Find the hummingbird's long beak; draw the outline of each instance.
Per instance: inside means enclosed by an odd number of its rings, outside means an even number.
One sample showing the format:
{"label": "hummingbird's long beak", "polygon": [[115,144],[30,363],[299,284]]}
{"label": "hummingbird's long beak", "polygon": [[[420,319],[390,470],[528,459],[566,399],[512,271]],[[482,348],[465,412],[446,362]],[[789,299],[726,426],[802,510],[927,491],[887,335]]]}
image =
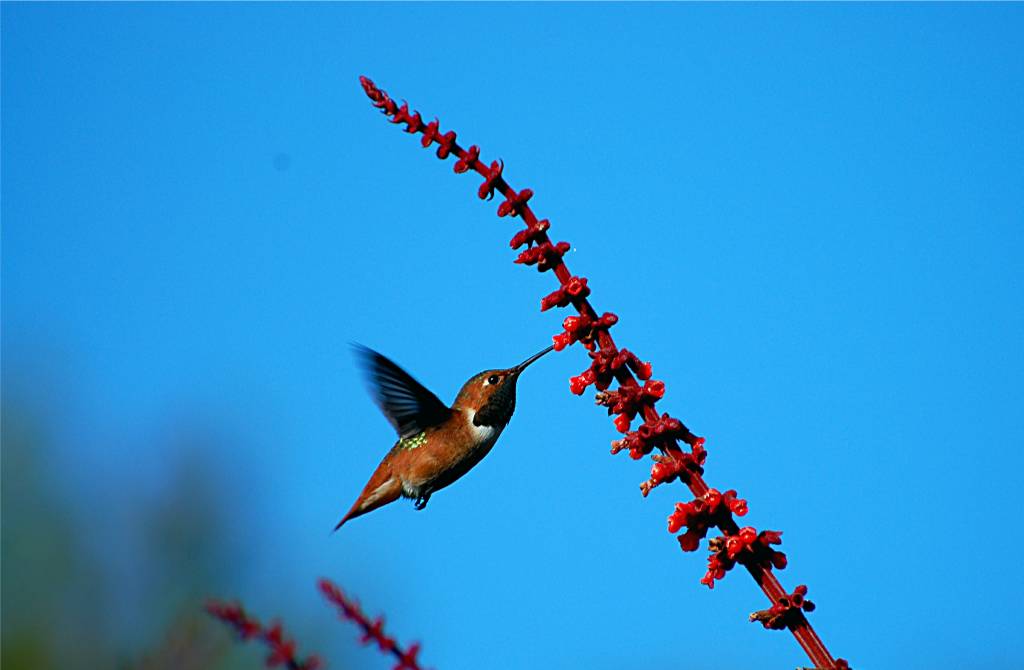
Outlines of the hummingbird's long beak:
{"label": "hummingbird's long beak", "polygon": [[532,356],[513,368],[515,375],[519,375],[524,369],[540,358],[554,349],[554,345],[552,345]]}

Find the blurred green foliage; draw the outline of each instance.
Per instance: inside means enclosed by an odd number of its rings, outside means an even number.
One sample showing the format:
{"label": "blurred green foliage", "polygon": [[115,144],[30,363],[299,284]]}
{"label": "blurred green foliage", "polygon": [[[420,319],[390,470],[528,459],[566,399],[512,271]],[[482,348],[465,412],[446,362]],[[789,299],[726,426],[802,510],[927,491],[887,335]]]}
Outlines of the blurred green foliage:
{"label": "blurred green foliage", "polygon": [[[129,512],[130,526],[118,529],[125,543],[99,552],[85,540],[90,528],[82,528],[82,510],[73,510],[51,475],[51,459],[58,457],[44,415],[10,401],[5,395],[2,411],[2,653],[0,663],[7,670],[120,668],[169,669],[258,667],[257,650],[238,653],[229,635],[200,611],[207,596],[220,593],[231,549],[221,544],[221,522],[209,465],[203,462],[201,444],[178,444],[166,451],[177,460],[169,464],[166,492],[156,499],[127,491],[123,499],[139,503]],[[133,552],[127,563],[139,568],[141,579],[119,578],[117,564],[105,565],[106,558],[123,551]]]}

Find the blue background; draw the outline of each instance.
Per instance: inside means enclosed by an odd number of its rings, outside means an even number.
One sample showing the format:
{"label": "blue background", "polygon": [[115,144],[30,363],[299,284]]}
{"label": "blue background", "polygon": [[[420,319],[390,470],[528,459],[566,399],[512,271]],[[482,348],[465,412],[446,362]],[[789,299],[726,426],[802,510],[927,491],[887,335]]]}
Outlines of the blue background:
{"label": "blue background", "polygon": [[[607,453],[616,432],[599,407],[568,392],[567,379],[587,366],[580,346],[542,360],[521,381],[518,413],[490,456],[418,514],[404,501],[330,533],[394,438],[364,391],[347,342],[360,341],[394,358],[447,401],[473,372],[512,365],[547,344],[567,313],[537,311],[555,278],[515,265],[507,241],[519,226],[476,199],[477,177],[459,176],[374,111],[357,84],[360,73],[505,164],[510,183],[536,191],[532,206],[573,249],[566,259],[574,273],[590,277],[595,308],[617,312],[616,340],[649,361],[669,389],[662,407],[708,438],[707,482],[750,500],[749,524],[785,530],[783,585],[809,584],[815,626],[832,651],[862,668],[1020,667],[1016,631],[1024,590],[1018,568],[1022,430],[1024,194],[1024,12],[1020,5],[3,5],[4,654],[8,652],[18,590],[92,593],[82,611],[116,659],[144,658],[208,597],[239,598],[261,619],[281,615],[303,650],[317,650],[335,667],[389,667],[321,603],[313,581],[323,574],[356,593],[399,639],[424,641],[424,663],[435,668],[793,667],[807,662],[789,633],[765,632],[745,618],[766,601],[748,576],[733,572],[711,592],[700,584],[706,551],[683,555],[664,524],[674,502],[690,498],[678,484],[639,496],[648,467]],[[41,438],[26,454],[66,526],[24,523],[44,545],[59,534],[91,572],[57,584],[13,557],[14,528],[38,506],[7,504],[20,479],[8,429],[25,423]],[[213,639],[218,667],[257,667],[262,659],[199,615],[188,631]],[[205,570],[185,592],[172,571],[203,555]],[[36,632],[56,648],[77,625]],[[152,523],[154,509],[179,535]]]}

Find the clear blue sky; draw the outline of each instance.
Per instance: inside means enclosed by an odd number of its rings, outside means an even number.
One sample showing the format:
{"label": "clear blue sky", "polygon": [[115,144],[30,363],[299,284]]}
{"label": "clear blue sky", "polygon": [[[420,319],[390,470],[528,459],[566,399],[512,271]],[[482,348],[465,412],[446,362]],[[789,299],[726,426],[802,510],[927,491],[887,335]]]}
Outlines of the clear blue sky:
{"label": "clear blue sky", "polygon": [[[617,340],[649,361],[669,389],[663,406],[709,439],[708,482],[748,498],[751,525],[784,530],[785,586],[808,583],[818,630],[833,651],[863,668],[1021,667],[1017,628],[1024,588],[1017,568],[1022,450],[1024,191],[1024,9],[1019,5],[242,5],[3,5],[3,351],[5,384],[51,404],[63,451],[51,466],[100,553],[123,568],[122,522],[137,492],[166,488],[170,433],[178,423],[200,421],[234,437],[204,453],[218,475],[240,570],[219,596],[239,596],[260,616],[280,615],[327,658],[355,646],[353,629],[331,623],[312,586],[320,574],[353,588],[401,639],[423,639],[425,661],[435,668],[793,667],[806,661],[791,637],[745,621],[766,602],[749,577],[733,572],[711,593],[699,584],[706,552],[683,555],[664,525],[674,502],[690,497],[677,485],[639,496],[647,466],[607,454],[615,429],[589,399],[569,395],[566,378],[587,366],[578,346],[539,362],[521,381],[518,414],[490,456],[420,513],[400,503],[328,534],[394,438],[363,390],[346,343],[360,341],[393,357],[447,401],[475,371],[515,363],[547,343],[566,314],[537,311],[554,278],[514,265],[507,241],[518,226],[475,198],[477,179],[458,175],[375,113],[357,84],[361,73],[504,163],[509,181],[537,192],[532,205],[572,247],[570,268],[590,278],[596,308],[618,313]],[[367,650],[364,667],[387,667]]]}

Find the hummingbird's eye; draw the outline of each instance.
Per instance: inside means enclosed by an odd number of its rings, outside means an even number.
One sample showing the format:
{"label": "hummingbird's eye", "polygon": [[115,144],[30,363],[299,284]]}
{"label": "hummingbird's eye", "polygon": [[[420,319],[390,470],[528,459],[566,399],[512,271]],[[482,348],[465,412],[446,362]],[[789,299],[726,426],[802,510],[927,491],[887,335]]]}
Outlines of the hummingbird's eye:
{"label": "hummingbird's eye", "polygon": [[500,379],[499,375],[490,375],[486,380],[488,384],[493,385],[497,384],[498,383]]}

